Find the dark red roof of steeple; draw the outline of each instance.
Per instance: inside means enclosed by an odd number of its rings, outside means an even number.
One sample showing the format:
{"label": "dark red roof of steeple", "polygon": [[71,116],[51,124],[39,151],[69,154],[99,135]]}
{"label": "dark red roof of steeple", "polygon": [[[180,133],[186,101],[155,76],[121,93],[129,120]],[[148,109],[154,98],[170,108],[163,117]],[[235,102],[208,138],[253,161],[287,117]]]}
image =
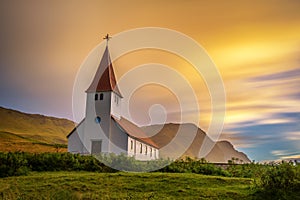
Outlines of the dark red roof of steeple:
{"label": "dark red roof of steeple", "polygon": [[106,46],[106,48],[99,65],[97,71],[91,84],[87,90],[85,91],[88,92],[101,92],[112,91],[119,95],[121,98],[122,96],[117,85],[112,63],[111,62],[108,46]]}

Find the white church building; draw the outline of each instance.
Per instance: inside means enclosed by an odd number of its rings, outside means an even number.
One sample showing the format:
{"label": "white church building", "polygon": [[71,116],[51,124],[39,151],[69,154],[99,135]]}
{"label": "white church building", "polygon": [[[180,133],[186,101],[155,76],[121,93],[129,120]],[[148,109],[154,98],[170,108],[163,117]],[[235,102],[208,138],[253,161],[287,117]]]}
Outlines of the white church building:
{"label": "white church building", "polygon": [[[122,96],[117,84],[109,52],[107,45],[93,80],[86,91],[86,112],[85,117],[70,133],[67,137],[68,139],[68,152],[74,153],[85,154],[113,153],[117,155],[123,154],[134,157],[138,160],[153,160],[159,158],[159,151],[158,147],[138,126],[124,118],[121,111],[122,101]],[[109,39],[108,34],[105,39]]]}

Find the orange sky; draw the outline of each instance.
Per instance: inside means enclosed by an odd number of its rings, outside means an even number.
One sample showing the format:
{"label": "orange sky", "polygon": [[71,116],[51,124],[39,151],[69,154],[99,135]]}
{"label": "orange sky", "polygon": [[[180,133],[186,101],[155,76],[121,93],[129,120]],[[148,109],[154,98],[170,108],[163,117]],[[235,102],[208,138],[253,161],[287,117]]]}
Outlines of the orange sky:
{"label": "orange sky", "polygon": [[[72,117],[72,89],[76,74],[83,60],[94,47],[102,41],[102,37],[107,33],[113,35],[129,29],[150,26],[168,28],[184,33],[195,40],[203,46],[216,64],[224,81],[227,98],[227,110],[225,124],[225,137],[230,137],[240,147],[249,147],[254,145],[241,139],[240,130],[234,130],[239,124],[251,122],[255,125],[284,124],[299,120],[291,117],[281,117],[300,112],[299,76],[291,76],[299,73],[300,33],[300,2],[296,0],[284,1],[197,1],[189,0],[141,1],[137,0],[127,1],[118,0],[106,1],[39,1],[35,0],[17,1],[0,1],[0,59],[1,81],[0,92],[7,94],[1,97],[1,105],[25,111],[70,118]],[[300,126],[286,133],[287,137],[299,141]],[[190,81],[196,84],[201,80],[194,77],[187,71],[183,72]],[[164,61],[180,70],[179,64],[172,63],[173,58]],[[204,96],[200,95],[202,102],[207,102],[209,96],[206,92]],[[116,69],[116,73],[119,79],[125,69]],[[203,120],[207,122],[210,112],[203,112]],[[138,52],[129,55],[124,60],[137,56]],[[300,147],[296,145],[293,151],[299,154]],[[150,57],[156,53],[152,52],[142,52]],[[205,128],[207,126],[204,122],[201,126]]]}

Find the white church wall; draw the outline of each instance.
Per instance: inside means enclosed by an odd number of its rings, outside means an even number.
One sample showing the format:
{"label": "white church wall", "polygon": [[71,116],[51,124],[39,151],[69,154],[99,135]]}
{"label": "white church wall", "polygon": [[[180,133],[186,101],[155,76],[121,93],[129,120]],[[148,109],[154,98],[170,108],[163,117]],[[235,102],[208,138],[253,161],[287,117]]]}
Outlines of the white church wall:
{"label": "white church wall", "polygon": [[84,122],[82,122],[74,131],[68,138],[68,152],[75,153],[85,154],[89,152],[85,149],[85,148],[83,144],[81,139],[80,138],[80,134],[82,134],[84,129]]}
{"label": "white church wall", "polygon": [[151,146],[149,146],[150,148],[150,152],[148,156],[152,159],[151,160],[155,159],[159,159],[159,150],[158,149]]}
{"label": "white church wall", "polygon": [[[87,99],[86,114],[83,139],[84,143],[84,144],[89,152],[90,154],[91,152],[91,144],[93,140],[100,140],[102,141],[101,150],[102,153],[108,153],[110,152],[109,145],[109,137],[108,139],[109,134],[110,118],[111,120],[110,113],[110,108],[111,96],[110,92],[102,92],[100,93],[87,93]],[[96,122],[96,116],[100,117],[101,121],[100,122]],[[97,94],[98,96],[98,100],[95,100],[95,95]],[[103,98],[102,99],[100,98],[101,94],[103,94]]]}
{"label": "white church wall", "polygon": [[[159,158],[157,153],[158,151],[157,149],[151,146],[140,141],[137,141],[136,139],[135,152],[135,159],[140,160],[152,160],[157,159]],[[152,153],[151,151],[152,148]]]}
{"label": "white church wall", "polygon": [[159,159],[159,150],[155,148],[154,151],[154,159]]}
{"label": "white church wall", "polygon": [[[118,100],[115,100],[115,94],[111,92],[101,92],[97,93],[88,93],[87,94],[86,117],[84,122],[77,127],[76,133],[71,134],[68,139],[68,151],[70,152],[86,154],[87,153],[91,153],[92,147],[92,141],[101,141],[101,153],[114,153],[118,155],[124,153],[130,156],[134,156],[138,160],[144,160],[159,159],[159,150],[143,142],[134,138],[128,136],[121,127],[119,127],[115,121],[111,117],[112,108],[114,110],[115,117],[117,112],[119,115],[121,111],[121,100],[120,96],[118,101],[119,107],[116,106]],[[98,116],[101,120],[99,122],[95,121]],[[99,95],[96,101],[95,94]],[[133,148],[131,148],[131,140],[133,145]],[[114,104],[115,106],[110,106]]]}
{"label": "white church wall", "polygon": [[111,114],[117,118],[118,119],[120,119],[122,114],[121,113],[122,98],[113,92],[111,94]]}
{"label": "white church wall", "polygon": [[121,129],[113,119],[111,119],[111,123],[110,138],[110,150],[111,152],[116,154],[119,155],[122,153],[126,154],[127,155],[128,144],[127,143],[128,139],[128,135],[121,130]]}
{"label": "white church wall", "polygon": [[128,147],[128,156],[135,156],[136,152],[136,140],[130,137],[128,137],[128,145],[127,143]]}

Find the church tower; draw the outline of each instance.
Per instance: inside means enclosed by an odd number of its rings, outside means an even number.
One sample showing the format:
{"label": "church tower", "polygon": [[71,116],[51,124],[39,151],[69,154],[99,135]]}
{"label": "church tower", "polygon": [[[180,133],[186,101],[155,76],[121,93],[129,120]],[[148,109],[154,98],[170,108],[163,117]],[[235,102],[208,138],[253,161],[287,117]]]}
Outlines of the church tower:
{"label": "church tower", "polygon": [[[134,157],[139,160],[151,160],[159,158],[158,146],[137,126],[123,117],[121,112],[122,96],[118,87],[112,63],[110,57],[109,49],[107,44],[94,77],[90,85],[86,91],[86,113],[85,117],[70,133],[67,137],[68,139],[68,152],[84,154],[100,154],[113,153],[117,155],[123,154]],[[107,34],[105,38],[108,43],[110,37]]]}
{"label": "church tower", "polygon": [[[115,76],[107,44],[103,55],[93,80],[90,85],[86,91],[87,96],[86,103],[86,116],[85,123],[86,123],[84,132],[89,134],[89,137],[85,137],[86,139],[91,140],[91,142],[87,141],[84,143],[92,145],[86,149],[91,149],[90,153],[105,152],[111,152],[110,145],[112,134],[112,121],[111,116],[117,119],[121,119],[121,104],[122,96],[117,85]],[[104,39],[109,40],[109,36],[107,34]]]}

